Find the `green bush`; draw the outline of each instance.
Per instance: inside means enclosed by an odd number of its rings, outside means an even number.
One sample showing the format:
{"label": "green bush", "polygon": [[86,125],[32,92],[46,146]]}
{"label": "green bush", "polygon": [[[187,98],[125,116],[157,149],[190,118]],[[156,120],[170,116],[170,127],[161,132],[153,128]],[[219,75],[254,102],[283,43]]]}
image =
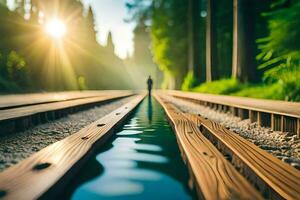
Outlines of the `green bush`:
{"label": "green bush", "polygon": [[242,84],[235,79],[222,79],[220,80],[219,80],[202,84],[199,86],[192,89],[192,91],[205,93],[220,94],[228,94],[239,91],[241,89],[246,87],[246,85]]}
{"label": "green bush", "polygon": [[0,54],[0,92],[19,92],[23,90],[28,90],[30,87],[30,83],[29,76],[26,63],[23,57],[18,54],[18,53],[14,51],[10,51],[7,55],[3,54]]}
{"label": "green bush", "polygon": [[87,90],[88,88],[86,84],[86,80],[85,77],[81,76],[79,77],[78,78],[78,82],[79,90]]}
{"label": "green bush", "polygon": [[274,84],[266,85],[262,84],[254,85],[247,87],[246,87],[243,89],[234,93],[229,94],[231,95],[236,96],[250,97],[253,98],[272,99],[282,100],[284,99],[284,95],[283,88],[282,84],[276,83]]}
{"label": "green bush", "polygon": [[[271,98],[282,99],[290,101],[300,101],[300,47],[299,49],[300,41],[300,23],[299,19],[300,15],[300,1],[290,1],[282,0],[280,1],[276,1],[273,5],[273,11],[265,14],[269,21],[269,27],[270,33],[268,37],[258,40],[259,46],[261,52],[257,57],[258,60],[263,63],[259,66],[259,69],[264,70],[264,82],[268,85],[263,87],[264,92],[266,97]],[[277,87],[277,91],[273,89]]]}
{"label": "green bush", "polygon": [[194,72],[188,72],[188,73],[185,78],[181,87],[181,88],[183,91],[187,91],[191,89],[195,86],[196,82],[196,79],[193,73]]}
{"label": "green bush", "polygon": [[237,81],[233,79],[225,79],[202,84],[195,88],[191,89],[191,91],[204,93],[219,94],[237,96],[249,97],[253,98],[272,99],[281,100],[296,101],[300,101],[300,82],[295,80],[296,79],[300,80],[300,76],[296,74],[292,74],[294,75],[289,75],[293,78],[278,81],[274,83],[266,84],[242,84]]}

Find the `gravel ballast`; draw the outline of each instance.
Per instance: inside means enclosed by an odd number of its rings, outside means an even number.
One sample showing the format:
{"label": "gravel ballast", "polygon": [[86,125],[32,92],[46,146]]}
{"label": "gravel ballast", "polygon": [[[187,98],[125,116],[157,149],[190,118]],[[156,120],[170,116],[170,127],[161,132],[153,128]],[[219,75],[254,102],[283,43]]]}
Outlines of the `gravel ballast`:
{"label": "gravel ballast", "polygon": [[43,124],[37,126],[22,132],[12,133],[5,135],[5,132],[0,138],[0,172],[7,168],[17,163],[21,160],[28,157],[32,154],[51,144],[56,142],[68,136],[77,132],[81,129],[93,122],[103,117],[111,112],[129,101],[132,97],[129,97],[117,100],[83,111],[74,114],[70,114],[66,117]]}
{"label": "gravel ballast", "polygon": [[286,132],[273,131],[269,128],[261,127],[260,128],[256,122],[251,123],[249,119],[243,120],[240,118],[232,115],[228,113],[221,112],[195,103],[169,96],[168,95],[167,100],[172,103],[178,108],[184,112],[198,114],[211,120],[219,123],[230,129],[232,131],[239,134],[239,135],[263,149],[275,156],[279,159],[283,161],[300,170],[300,141],[295,134]]}

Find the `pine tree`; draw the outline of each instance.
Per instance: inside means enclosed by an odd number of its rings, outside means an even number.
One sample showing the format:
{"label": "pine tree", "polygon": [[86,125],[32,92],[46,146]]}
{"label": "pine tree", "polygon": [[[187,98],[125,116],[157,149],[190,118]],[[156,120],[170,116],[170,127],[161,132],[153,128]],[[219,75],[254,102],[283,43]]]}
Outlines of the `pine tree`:
{"label": "pine tree", "polygon": [[[157,67],[153,62],[153,58],[150,47],[151,43],[151,40],[149,31],[149,27],[145,25],[145,23],[143,19],[141,19],[134,30],[134,40],[133,38],[134,43],[134,47],[133,60],[135,65],[137,73],[145,77],[140,77],[142,78],[147,77],[149,74],[157,80],[156,76],[155,71]],[[143,81],[145,80],[140,80]]]}
{"label": "pine tree", "polygon": [[107,41],[106,48],[108,51],[109,52],[114,53],[115,51],[115,46],[114,45],[111,31],[110,30],[107,37]]}
{"label": "pine tree", "polygon": [[90,39],[91,40],[95,42],[96,42],[96,37],[97,33],[95,29],[94,14],[91,7],[89,7],[85,22],[87,27],[87,34]]}

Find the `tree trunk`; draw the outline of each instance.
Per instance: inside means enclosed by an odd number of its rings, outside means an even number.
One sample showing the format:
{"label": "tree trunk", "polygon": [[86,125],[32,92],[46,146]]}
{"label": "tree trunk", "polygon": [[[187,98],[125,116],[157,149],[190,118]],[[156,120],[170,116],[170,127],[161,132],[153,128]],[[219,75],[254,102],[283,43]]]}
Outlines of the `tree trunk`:
{"label": "tree trunk", "polygon": [[254,32],[255,24],[255,19],[254,6],[255,2],[252,0],[234,0],[233,10],[234,14],[233,21],[233,49],[232,72],[232,77],[237,79],[242,82],[253,81],[255,80],[257,70],[255,64],[254,58],[255,58],[254,52],[255,46],[255,30]]}
{"label": "tree trunk", "polygon": [[218,69],[217,41],[216,20],[216,8],[217,4],[216,0],[207,0],[207,7],[206,36],[206,82],[210,82],[217,79]]}
{"label": "tree trunk", "polygon": [[189,72],[193,72],[195,78],[199,81],[201,76],[201,71],[199,55],[200,57],[200,34],[199,30],[200,18],[200,5],[199,0],[189,0],[188,13],[188,29],[189,27],[188,34],[188,70]]}

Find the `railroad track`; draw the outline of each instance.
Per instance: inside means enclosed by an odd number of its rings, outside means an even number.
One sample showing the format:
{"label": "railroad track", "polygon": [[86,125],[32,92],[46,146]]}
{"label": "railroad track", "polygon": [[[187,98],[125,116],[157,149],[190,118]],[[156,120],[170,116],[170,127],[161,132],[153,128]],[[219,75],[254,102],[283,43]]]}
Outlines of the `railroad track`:
{"label": "railroad track", "polygon": [[[172,103],[168,101],[170,93],[159,92],[156,96],[163,106],[172,125],[177,136],[178,142],[181,147],[182,152],[191,170],[190,171],[194,178],[194,184],[197,189],[199,196],[203,195],[205,199],[232,199],[232,197],[239,199],[257,199],[260,197],[254,196],[246,196],[251,194],[256,195],[248,185],[244,181],[240,174],[259,191],[263,198],[270,199],[299,199],[300,195],[300,171],[281,161],[272,155],[253,144],[217,123],[197,115],[184,113],[175,107]],[[180,98],[189,99],[184,97],[181,93]],[[226,157],[227,162],[223,161]],[[235,170],[231,169],[234,165]],[[208,172],[213,170],[213,173]]]}
{"label": "railroad track", "polygon": [[46,103],[60,102],[65,101],[79,99],[88,98],[92,97],[103,96],[111,94],[118,94],[126,92],[127,91],[115,90],[107,90],[103,91],[83,91],[77,92],[79,91],[59,92],[35,93],[29,94],[2,95],[0,98],[0,110],[2,110],[20,107],[32,105],[36,105]]}
{"label": "railroad track", "polygon": [[257,122],[259,126],[268,127],[275,131],[290,132],[295,134],[300,138],[300,103],[290,102],[271,100],[263,100],[250,98],[240,97],[236,97],[220,95],[204,94],[190,92],[186,92],[171,90],[166,90],[168,91],[163,91],[164,93],[174,97],[194,102],[200,105],[207,106],[213,109],[224,112],[230,112],[232,115],[240,117],[242,119],[247,119],[249,118],[251,122]]}
{"label": "railroad track", "polygon": [[58,93],[42,94],[20,95],[12,95],[2,96],[0,99],[0,135],[4,133],[7,134],[11,132],[20,131],[27,129],[41,123],[55,119],[65,116],[69,113],[71,113],[105,103],[111,101],[130,96],[136,94],[131,91],[106,91],[98,92],[94,91],[92,92],[74,92]]}
{"label": "railroad track", "polygon": [[95,149],[104,144],[113,134],[115,129],[119,127],[126,118],[143,99],[145,94],[134,95],[129,102],[102,118],[94,122],[80,131],[41,150],[24,160],[0,173],[0,199],[20,199],[24,200],[29,199],[36,199],[40,198],[53,199],[56,195],[61,193],[65,186],[70,183],[73,176],[77,173],[90,157]]}
{"label": "railroad track", "polygon": [[[188,167],[190,176],[190,186],[196,190],[199,199],[300,199],[300,171],[281,161],[272,155],[223,126],[202,116],[183,112],[172,103],[170,96],[177,96],[173,93],[159,91],[155,93],[155,97],[163,107],[175,133],[182,157]],[[126,118],[144,98],[146,94],[134,94],[130,92],[115,94],[110,97],[105,96],[68,100],[46,104],[66,103],[81,100],[100,98],[104,101],[127,96],[132,96],[129,102],[102,118],[94,122],[76,133],[45,148],[0,173],[0,199],[52,199],[58,196],[82,168],[95,150],[102,146],[113,134]],[[199,103],[195,99],[187,98],[181,93],[180,98]],[[28,104],[24,107],[32,106]],[[21,109],[21,107],[11,109]]]}

